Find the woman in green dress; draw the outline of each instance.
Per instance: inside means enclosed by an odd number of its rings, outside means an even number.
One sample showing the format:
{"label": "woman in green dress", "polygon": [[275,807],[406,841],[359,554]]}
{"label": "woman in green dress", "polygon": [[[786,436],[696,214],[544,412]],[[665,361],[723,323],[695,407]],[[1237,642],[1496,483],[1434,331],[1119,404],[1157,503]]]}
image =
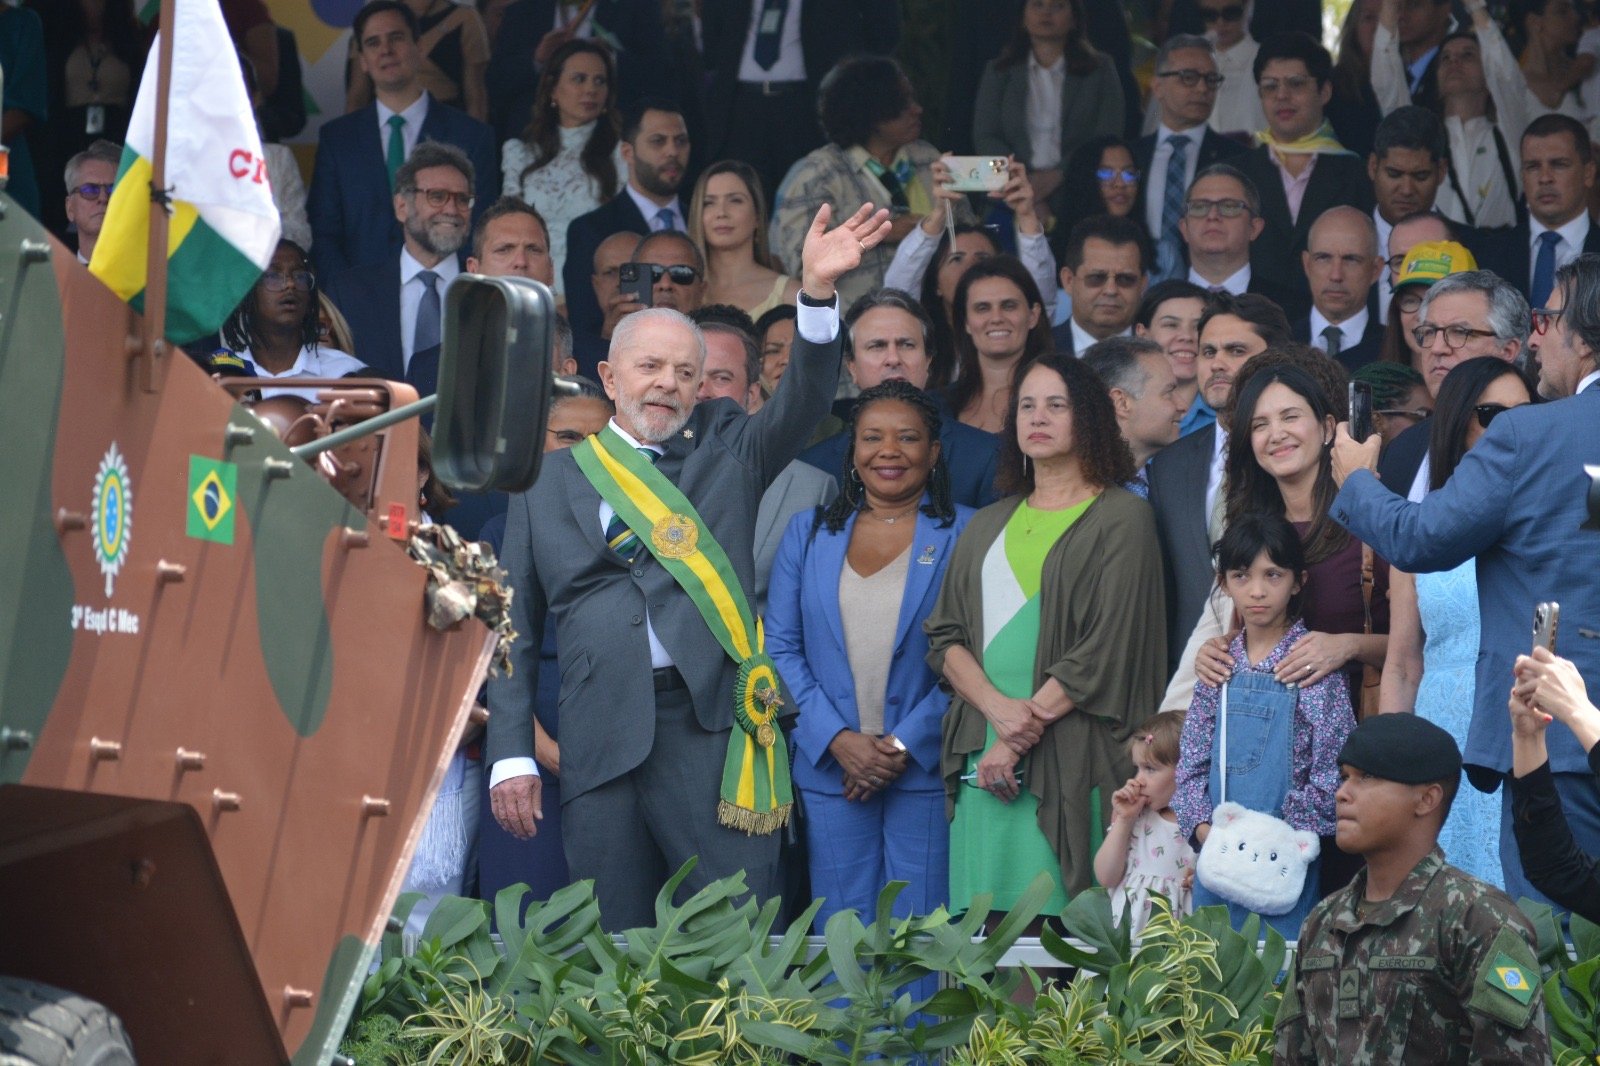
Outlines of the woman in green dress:
{"label": "woman in green dress", "polygon": [[1014,389],[1002,438],[997,481],[1007,497],[976,514],[954,550],[934,612],[927,622],[931,664],[954,694],[943,725],[941,767],[951,821],[951,910],[962,910],[977,893],[992,893],[992,910],[1008,910],[1042,869],[1057,883],[1045,913],[1058,913],[1071,895],[1092,885],[1092,863],[1114,792],[1132,773],[1124,743],[1133,726],[1157,708],[1164,684],[1165,624],[1163,572],[1153,513],[1147,503],[1119,486],[1133,477],[1134,467],[1105,387],[1093,371],[1071,356],[1047,354],[1025,366]]}

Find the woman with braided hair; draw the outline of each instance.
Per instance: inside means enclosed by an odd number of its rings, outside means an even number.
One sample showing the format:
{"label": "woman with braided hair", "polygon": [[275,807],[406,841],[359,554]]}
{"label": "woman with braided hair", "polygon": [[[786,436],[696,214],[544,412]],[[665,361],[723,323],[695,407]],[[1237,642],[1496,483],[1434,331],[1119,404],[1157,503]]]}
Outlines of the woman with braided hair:
{"label": "woman with braided hair", "polygon": [[927,642],[923,627],[938,594],[948,559],[971,511],[953,504],[939,438],[941,419],[933,399],[905,381],[891,380],[863,391],[851,414],[842,493],[830,506],[792,519],[778,552],[769,583],[766,646],[795,702],[793,779],[804,813],[813,893],[824,901],[814,923],[819,934],[832,914],[848,908],[870,916],[883,888],[891,879],[908,882],[895,904],[895,915],[925,914],[948,902],[948,836],[939,771],[940,730],[948,699],[926,662]]}
{"label": "woman with braided hair", "polygon": [[1408,364],[1377,361],[1361,367],[1351,375],[1351,380],[1371,385],[1373,397],[1373,429],[1379,436],[1384,448],[1398,435],[1432,415],[1433,399],[1420,372]]}

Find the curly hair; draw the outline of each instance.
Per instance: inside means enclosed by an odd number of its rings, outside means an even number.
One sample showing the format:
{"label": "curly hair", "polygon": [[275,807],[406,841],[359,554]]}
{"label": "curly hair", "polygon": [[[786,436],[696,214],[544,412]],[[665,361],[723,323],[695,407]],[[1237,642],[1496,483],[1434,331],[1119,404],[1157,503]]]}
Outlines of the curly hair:
{"label": "curly hair", "polygon": [[860,54],[845,57],[822,78],[817,97],[818,117],[828,140],[843,149],[866,144],[877,127],[898,117],[910,106],[914,98],[905,74],[897,61],[887,56]]}
{"label": "curly hair", "polygon": [[[221,340],[226,347],[236,353],[252,347],[256,342],[256,318],[260,296],[265,292],[265,271],[224,322],[220,331]],[[320,327],[320,304],[314,275],[307,253],[294,241],[282,237],[277,244],[278,249],[290,249],[298,255],[301,261],[300,269],[312,275],[313,282],[301,327],[301,345],[314,353],[319,349]]]}
{"label": "curly hair", "polygon": [[559,47],[541,72],[529,124],[522,133],[522,139],[534,148],[533,159],[518,177],[519,185],[535,172],[553,162],[561,150],[561,128],[554,93],[568,60],[579,53],[599,56],[604,65],[607,85],[605,106],[579,156],[584,172],[598,183],[600,201],[610,200],[618,191],[618,177],[613,155],[619,140],[620,122],[616,104],[618,88],[615,57],[607,44],[590,39],[576,38]]}
{"label": "curly hair", "polygon": [[[856,426],[863,412],[877,402],[898,401],[912,407],[922,418],[930,442],[938,441],[943,422],[937,404],[930,395],[903,380],[891,379],[863,391],[851,410],[845,431],[849,443],[845,451],[841,475],[842,491],[827,507],[818,507],[811,534],[813,538],[820,526],[832,533],[840,532],[852,514],[864,510],[867,505],[866,494],[855,465],[854,447]],[[921,508],[922,513],[937,520],[939,528],[948,527],[956,515],[946,460],[941,451],[932,468],[927,487],[930,502]]]}
{"label": "curly hair", "polygon": [[1030,494],[1035,488],[1034,464],[1025,462],[1018,441],[1018,409],[1022,382],[1035,367],[1046,367],[1059,375],[1066,387],[1071,411],[1072,452],[1078,459],[1085,479],[1102,488],[1123,484],[1135,478],[1136,468],[1130,448],[1121,433],[1109,392],[1100,376],[1080,359],[1050,351],[1020,366],[1014,382],[997,458],[996,487],[1002,495]]}

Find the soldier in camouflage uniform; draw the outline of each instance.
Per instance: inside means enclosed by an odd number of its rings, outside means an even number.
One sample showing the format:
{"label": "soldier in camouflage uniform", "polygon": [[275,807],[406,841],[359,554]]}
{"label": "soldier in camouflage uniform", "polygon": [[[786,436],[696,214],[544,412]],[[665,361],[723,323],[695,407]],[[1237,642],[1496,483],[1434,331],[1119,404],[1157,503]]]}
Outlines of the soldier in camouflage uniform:
{"label": "soldier in camouflage uniform", "polygon": [[1446,864],[1436,840],[1460,780],[1461,758],[1453,738],[1441,728],[1409,713],[1367,719],[1351,735],[1339,754],[1342,784],[1336,795],[1339,847],[1365,857],[1366,867],[1349,885],[1320,902],[1304,922],[1276,1021],[1276,1064],[1316,1063],[1341,1066],[1512,1063],[1550,1063],[1532,924],[1502,892]]}

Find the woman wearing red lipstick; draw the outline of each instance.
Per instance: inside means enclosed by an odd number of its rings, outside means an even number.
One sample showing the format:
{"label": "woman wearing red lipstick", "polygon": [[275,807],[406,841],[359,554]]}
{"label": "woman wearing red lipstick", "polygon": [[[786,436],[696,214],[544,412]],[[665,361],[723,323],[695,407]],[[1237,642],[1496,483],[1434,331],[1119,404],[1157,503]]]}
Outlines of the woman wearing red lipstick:
{"label": "woman wearing red lipstick", "polygon": [[974,515],[951,560],[937,607],[927,623],[931,662],[953,692],[944,728],[941,771],[951,809],[951,909],[966,909],[977,894],[992,893],[994,910],[1010,908],[1038,872],[1047,869],[1057,885],[1046,912],[1093,884],[1093,859],[1111,812],[1111,797],[1133,773],[1125,739],[1158,702],[1165,674],[1165,613],[1162,562],[1151,508],[1119,485],[1133,477],[1133,457],[1118,431],[1111,399],[1095,372],[1070,355],[1046,354],[1027,365],[1010,400],[998,464],[998,482],[1011,495]]}
{"label": "woman wearing red lipstick", "polygon": [[727,160],[713,164],[697,180],[689,210],[689,232],[707,264],[705,303],[737,306],[756,320],[775,307],[795,303],[799,282],[785,273],[767,246],[767,209],[759,177],[752,166],[739,160]]}

